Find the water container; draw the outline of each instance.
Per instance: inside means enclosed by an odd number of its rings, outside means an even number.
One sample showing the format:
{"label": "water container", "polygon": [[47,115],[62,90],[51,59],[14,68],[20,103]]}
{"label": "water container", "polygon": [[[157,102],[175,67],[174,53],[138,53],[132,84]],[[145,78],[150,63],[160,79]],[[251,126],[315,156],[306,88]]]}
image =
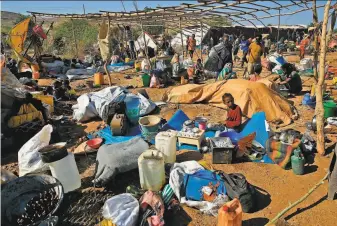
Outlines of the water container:
{"label": "water container", "polygon": [[236,198],[229,202],[228,202],[218,210],[218,219],[217,226],[241,226],[242,224],[242,207],[239,200]]}
{"label": "water container", "polygon": [[145,87],[149,87],[150,85],[150,81],[151,77],[147,74],[144,74],[140,77],[142,78],[143,86]]}
{"label": "water container", "polygon": [[158,191],[160,190],[165,183],[164,157],[163,153],[157,150],[148,150],[143,153],[142,153],[138,159],[138,163],[140,182],[141,188],[145,190]]}
{"label": "water container", "polygon": [[137,72],[141,70],[141,62],[137,61],[136,61],[134,65],[135,69]]}
{"label": "water container", "polygon": [[94,84],[99,86],[104,84],[104,77],[102,73],[95,73],[94,76]]}
{"label": "water container", "polygon": [[127,117],[131,123],[136,124],[138,123],[139,115],[140,108],[139,110],[139,108],[140,102],[138,97],[131,96],[127,96],[125,99],[126,107],[126,113]]}
{"label": "water container", "polygon": [[81,180],[80,176],[75,160],[73,153],[68,153],[65,147],[65,142],[61,143],[52,144],[45,147],[40,150],[41,158],[44,163],[48,163],[53,177],[57,178],[61,183],[64,189],[64,193],[69,192],[81,187]]}
{"label": "water container", "polygon": [[330,100],[326,101],[323,102],[324,112],[324,117],[325,119],[331,117],[335,116],[336,107],[336,103],[334,101]]}
{"label": "water container", "polygon": [[302,154],[300,149],[296,149],[294,150],[294,154],[295,155],[291,156],[291,161],[292,169],[294,173],[294,174],[299,175],[303,175],[304,173],[304,168],[305,160]]}
{"label": "water container", "polygon": [[174,163],[176,160],[176,146],[177,140],[176,133],[172,132],[161,132],[157,134],[155,138],[155,146],[157,150],[161,151],[164,155],[164,162],[167,163]]}

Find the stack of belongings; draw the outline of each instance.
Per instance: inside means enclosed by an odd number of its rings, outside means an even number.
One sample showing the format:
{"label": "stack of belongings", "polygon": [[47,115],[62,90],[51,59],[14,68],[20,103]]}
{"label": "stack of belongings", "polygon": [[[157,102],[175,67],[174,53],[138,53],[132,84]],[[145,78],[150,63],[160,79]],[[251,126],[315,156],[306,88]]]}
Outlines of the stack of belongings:
{"label": "stack of belongings", "polygon": [[205,63],[204,67],[205,71],[205,75],[209,77],[217,77],[218,73],[223,69],[226,63],[232,63],[232,57],[230,49],[224,42],[220,42],[220,43],[213,47],[210,52],[209,56]]}

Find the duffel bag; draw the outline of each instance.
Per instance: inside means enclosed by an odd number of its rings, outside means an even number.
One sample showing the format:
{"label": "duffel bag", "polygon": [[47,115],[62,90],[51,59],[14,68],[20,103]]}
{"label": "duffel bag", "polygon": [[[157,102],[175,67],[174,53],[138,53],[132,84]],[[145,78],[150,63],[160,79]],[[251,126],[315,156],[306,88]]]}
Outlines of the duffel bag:
{"label": "duffel bag", "polygon": [[[226,188],[224,182],[221,178],[221,176],[214,172],[207,170],[200,170],[192,174],[185,174],[184,177],[183,191],[182,192],[185,196],[187,200],[202,201],[212,201],[217,195],[222,194],[226,194]],[[203,191],[204,187],[208,187],[204,193]]]}
{"label": "duffel bag", "polygon": [[220,172],[219,175],[221,175],[222,179],[224,180],[227,193],[227,194],[231,199],[238,198],[242,206],[243,212],[248,213],[254,211],[255,207],[255,197],[256,191],[254,187],[250,184],[249,184],[244,175],[237,173],[227,174],[223,172]]}

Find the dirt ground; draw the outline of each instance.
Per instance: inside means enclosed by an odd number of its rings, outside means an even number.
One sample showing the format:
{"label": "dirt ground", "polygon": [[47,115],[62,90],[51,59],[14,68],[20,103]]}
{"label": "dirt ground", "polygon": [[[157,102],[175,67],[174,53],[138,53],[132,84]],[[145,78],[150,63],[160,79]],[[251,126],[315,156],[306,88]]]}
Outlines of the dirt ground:
{"label": "dirt ground", "polygon": [[[300,198],[311,188],[323,178],[327,171],[332,157],[331,150],[336,142],[337,138],[335,134],[328,134],[328,152],[325,156],[313,155],[308,159],[305,175],[297,176],[290,170],[284,170],[273,164],[254,163],[218,164],[211,164],[211,154],[202,154],[191,151],[182,151],[178,153],[177,161],[193,160],[199,160],[203,159],[215,169],[230,173],[234,172],[244,174],[250,183],[260,188],[261,192],[258,198],[258,211],[250,214],[243,214],[243,225],[256,226],[264,225],[286,207]],[[326,181],[304,201],[289,211],[284,215],[284,219],[292,226],[333,226],[337,224],[337,200],[333,201],[326,200],[328,184]],[[211,121],[224,121],[225,110],[203,104],[177,105],[169,104],[161,108],[160,115],[168,120],[178,108],[183,110],[189,117],[204,116]],[[184,214],[177,214],[170,225],[189,225],[201,226],[216,225],[217,218],[201,214],[198,210],[184,206],[183,208]],[[76,159],[82,179],[82,188],[87,190],[93,186],[90,182],[94,173],[95,159],[95,153],[87,156],[77,156]],[[61,134],[61,140],[68,141],[72,137],[71,144],[87,133],[95,131],[103,124],[100,120],[87,123],[70,125],[67,133]],[[293,128],[302,132],[305,132],[305,122],[311,121],[315,111],[301,104],[302,99],[305,92],[298,96],[291,99],[299,112],[300,118],[286,128]],[[140,77],[134,71],[130,70],[125,72],[112,74],[112,80],[113,84],[124,86],[133,86],[130,90],[134,93],[142,87]],[[126,187],[131,184],[139,185],[138,170],[117,176],[115,184],[107,189],[116,194],[124,192]],[[2,158],[2,167],[18,174],[17,155],[15,151]],[[169,88],[155,89],[145,88],[152,101],[161,101]],[[71,86],[76,89],[78,94],[87,93],[89,89],[78,90],[76,86],[85,84],[85,80],[71,82]],[[328,60],[331,66],[337,66],[337,53],[328,54]],[[314,80],[305,78],[304,85],[304,91],[309,91]],[[289,55],[285,58],[290,62],[299,62],[299,56]],[[52,79],[39,79],[39,85],[51,85]],[[244,70],[235,65],[234,69],[240,77]],[[125,74],[131,75],[131,79],[124,79]],[[268,76],[269,72],[263,71],[262,76]],[[107,76],[105,76],[105,84],[108,84]],[[215,80],[208,80],[208,84]],[[334,90],[334,99],[337,95]],[[331,81],[326,81],[329,86]]]}

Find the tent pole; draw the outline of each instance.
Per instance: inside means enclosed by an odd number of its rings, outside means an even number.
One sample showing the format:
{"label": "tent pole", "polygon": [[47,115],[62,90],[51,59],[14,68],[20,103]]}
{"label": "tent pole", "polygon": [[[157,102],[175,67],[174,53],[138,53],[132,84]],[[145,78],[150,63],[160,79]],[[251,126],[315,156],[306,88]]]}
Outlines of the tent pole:
{"label": "tent pole", "polygon": [[77,42],[74,29],[73,19],[71,19],[72,26],[72,30],[73,36],[75,46],[76,54],[77,59],[78,57],[78,51]]}
{"label": "tent pole", "polygon": [[182,20],[180,16],[179,21],[179,25],[181,40],[182,50],[183,60],[184,58],[184,50],[183,37],[181,24],[181,20]]}
{"label": "tent pole", "polygon": [[152,66],[150,60],[149,61],[148,51],[145,35],[145,33],[143,29],[143,24],[141,19],[140,22],[140,23],[143,36],[144,43],[145,47],[145,52],[144,50],[147,59],[148,61],[149,63],[150,61],[150,68],[152,71]]}
{"label": "tent pole", "polygon": [[203,34],[203,24],[204,23],[200,22],[201,33],[200,48],[200,54],[201,60],[203,63],[202,52],[202,48]]}
{"label": "tent pole", "polygon": [[[112,83],[111,76],[107,67],[108,65],[108,63],[109,65],[111,61],[111,57],[109,53],[110,58],[106,59],[105,64],[104,62],[104,67],[105,71],[108,76],[109,84],[109,86],[112,86]],[[110,18],[108,14],[108,33],[110,36]]]}
{"label": "tent pole", "polygon": [[277,40],[277,52],[279,52],[279,46],[278,41],[279,43],[279,37],[280,23],[280,9],[279,9],[278,24]]}

